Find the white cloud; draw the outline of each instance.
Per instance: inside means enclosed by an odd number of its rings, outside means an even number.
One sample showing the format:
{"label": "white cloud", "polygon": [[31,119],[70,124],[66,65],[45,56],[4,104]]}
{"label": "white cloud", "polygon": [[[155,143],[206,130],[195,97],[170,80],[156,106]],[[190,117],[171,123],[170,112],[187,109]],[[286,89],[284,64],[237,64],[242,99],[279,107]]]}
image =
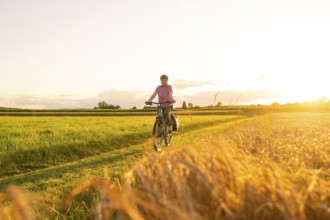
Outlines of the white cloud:
{"label": "white cloud", "polygon": [[65,97],[50,97],[24,96],[22,95],[20,96],[4,97],[0,99],[0,106],[4,107],[8,107],[28,109],[52,109],[73,108],[91,108],[96,105],[97,102],[96,98],[76,99]]}
{"label": "white cloud", "polygon": [[97,95],[97,100],[104,101],[105,101],[109,104],[118,105],[122,107],[123,108],[132,108],[133,106],[137,107],[141,107],[144,105],[144,101],[148,99],[151,95],[153,91],[148,92],[135,90],[130,91],[126,90],[118,90],[110,89],[112,90],[107,90]]}
{"label": "white cloud", "polygon": [[[134,90],[130,91],[124,90],[118,90],[110,89],[112,90],[107,90],[98,94],[94,97],[86,98],[71,98],[74,97],[68,94],[56,97],[19,96],[11,97],[0,97],[0,106],[3,107],[26,108],[33,109],[54,109],[77,108],[93,108],[97,106],[98,102],[105,101],[109,104],[118,105],[125,109],[134,107],[143,108],[145,100],[149,98],[153,91],[140,91]],[[293,101],[287,99],[286,95],[279,92],[275,92],[267,89],[246,89],[242,90],[236,89],[212,89],[205,91],[198,91],[192,94],[185,94],[178,92],[173,95],[176,100],[175,107],[181,107],[183,100],[194,105],[202,106],[206,106],[220,102],[224,105],[251,104],[270,104],[273,102],[285,103]],[[183,86],[179,88],[188,88]],[[197,83],[193,85],[198,85]]]}
{"label": "white cloud", "polygon": [[[267,104],[271,103],[275,101],[279,101],[283,99],[285,95],[267,90],[247,89],[245,90],[213,90],[200,92],[196,94],[192,95],[187,95],[182,97],[182,101],[186,101],[187,103],[191,103],[195,105],[203,106],[207,106],[212,104],[216,104],[221,101],[223,105],[227,105],[250,104]],[[266,99],[269,102],[265,102]]]}
{"label": "white cloud", "polygon": [[153,91],[149,93],[141,91],[107,90],[103,92],[98,94],[94,97],[84,98],[74,98],[74,96],[69,94],[65,94],[57,96],[49,97],[45,97],[28,95],[24,95],[5,97],[0,97],[0,106],[5,107],[21,108],[34,109],[53,109],[76,108],[93,108],[97,106],[100,101],[105,101],[109,104],[118,105],[124,108],[131,108],[134,106],[140,108],[144,106],[144,101],[149,98]]}
{"label": "white cloud", "polygon": [[181,90],[192,88],[206,86],[212,86],[216,85],[215,83],[207,81],[198,81],[182,80],[177,80],[173,81],[173,87],[174,85],[176,89]]}
{"label": "white cloud", "polygon": [[272,75],[268,73],[261,73],[263,74],[259,74],[256,78],[257,81],[268,81],[272,79]]}

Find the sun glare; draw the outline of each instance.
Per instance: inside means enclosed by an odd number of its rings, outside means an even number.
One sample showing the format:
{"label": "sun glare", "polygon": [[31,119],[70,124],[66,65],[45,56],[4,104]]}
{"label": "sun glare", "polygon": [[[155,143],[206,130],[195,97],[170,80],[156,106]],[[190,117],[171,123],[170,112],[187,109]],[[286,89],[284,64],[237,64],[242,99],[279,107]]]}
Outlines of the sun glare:
{"label": "sun glare", "polygon": [[281,82],[279,90],[283,92],[287,97],[286,99],[291,102],[299,102],[312,101],[317,99],[321,97],[325,97],[328,98],[330,92],[326,90],[329,90],[327,86],[325,85],[326,81],[320,79],[316,80],[309,77],[302,77],[298,78],[295,78],[285,82]]}

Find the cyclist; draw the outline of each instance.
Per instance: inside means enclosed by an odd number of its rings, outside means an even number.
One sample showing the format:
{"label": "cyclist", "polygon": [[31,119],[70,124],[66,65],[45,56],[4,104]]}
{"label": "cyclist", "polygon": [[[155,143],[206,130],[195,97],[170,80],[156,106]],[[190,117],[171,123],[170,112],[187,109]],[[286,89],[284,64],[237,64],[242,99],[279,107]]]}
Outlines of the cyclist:
{"label": "cyclist", "polygon": [[157,87],[154,92],[151,96],[148,101],[145,102],[145,104],[149,104],[150,105],[152,100],[158,95],[158,102],[162,103],[165,102],[172,101],[173,103],[166,103],[161,105],[164,117],[165,125],[166,130],[170,124],[171,125],[172,125],[170,116],[170,112],[173,108],[173,104],[175,101],[172,95],[173,93],[172,86],[168,84],[168,76],[164,74],[160,76],[161,85],[157,86]]}

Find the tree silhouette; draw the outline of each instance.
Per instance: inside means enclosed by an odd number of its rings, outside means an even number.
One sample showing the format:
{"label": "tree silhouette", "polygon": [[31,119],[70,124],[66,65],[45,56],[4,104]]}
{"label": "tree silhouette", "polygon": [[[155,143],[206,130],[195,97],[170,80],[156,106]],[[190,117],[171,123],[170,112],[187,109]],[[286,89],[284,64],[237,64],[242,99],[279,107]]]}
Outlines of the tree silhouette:
{"label": "tree silhouette", "polygon": [[182,108],[183,109],[187,109],[187,105],[185,101],[183,101]]}
{"label": "tree silhouette", "polygon": [[109,108],[109,104],[107,102],[103,101],[102,101],[98,103],[98,108]]}

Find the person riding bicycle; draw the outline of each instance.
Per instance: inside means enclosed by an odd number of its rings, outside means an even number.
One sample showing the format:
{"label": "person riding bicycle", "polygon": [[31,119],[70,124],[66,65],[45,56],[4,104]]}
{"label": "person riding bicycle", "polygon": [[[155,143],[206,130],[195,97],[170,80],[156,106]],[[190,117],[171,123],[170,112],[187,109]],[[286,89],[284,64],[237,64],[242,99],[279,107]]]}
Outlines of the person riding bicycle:
{"label": "person riding bicycle", "polygon": [[170,112],[173,108],[173,104],[175,101],[172,95],[173,93],[172,86],[168,84],[168,76],[164,74],[160,76],[161,85],[157,86],[157,87],[154,92],[151,96],[148,101],[145,102],[145,104],[149,104],[150,105],[153,99],[158,95],[158,101],[159,103],[168,102],[168,101],[173,102],[173,103],[166,103],[161,105],[164,117],[165,123],[165,128],[168,128],[169,125],[172,125],[170,116]]}

